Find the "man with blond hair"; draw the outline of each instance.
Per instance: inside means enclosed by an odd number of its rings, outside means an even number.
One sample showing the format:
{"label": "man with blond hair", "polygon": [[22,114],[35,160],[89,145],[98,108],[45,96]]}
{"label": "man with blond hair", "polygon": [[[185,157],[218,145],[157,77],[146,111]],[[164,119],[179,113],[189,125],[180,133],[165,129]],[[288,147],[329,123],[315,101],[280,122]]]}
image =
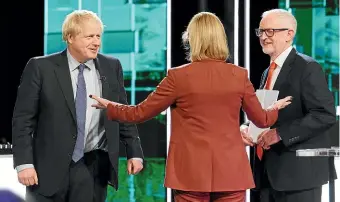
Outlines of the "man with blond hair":
{"label": "man with blond hair", "polygon": [[90,11],[78,10],[68,14],[62,27],[63,40],[67,43],[67,47],[64,51],[47,56],[30,58],[23,72],[13,114],[13,124],[12,128],[14,165],[18,173],[18,180],[27,187],[26,201],[43,202],[61,201],[78,202],[104,202],[108,183],[118,189],[118,171],[119,141],[123,142],[126,148],[128,163],[128,174],[137,174],[143,167],[143,154],[136,126],[132,124],[126,124],[108,120],[103,110],[95,110],[90,106],[95,103],[89,98],[89,94],[97,94],[120,103],[127,104],[123,80],[122,68],[119,60],[98,53],[103,29],[103,24],[96,14]]}
{"label": "man with blond hair", "polygon": [[[321,66],[312,58],[296,51],[292,46],[297,28],[296,18],[286,10],[274,9],[263,13],[260,25],[256,32],[264,53],[270,56],[270,67],[265,70],[262,76],[260,88],[270,90],[279,90],[279,98],[287,96],[294,96],[291,105],[280,111],[277,122],[270,129],[263,132],[258,138],[253,162],[256,187],[260,192],[261,202],[321,202],[322,185],[328,182],[328,163],[327,158],[312,158],[296,156],[296,150],[301,149],[326,148],[330,146],[330,138],[327,130],[336,122],[334,99],[329,89]],[[241,130],[246,137],[247,127],[243,126]]]}

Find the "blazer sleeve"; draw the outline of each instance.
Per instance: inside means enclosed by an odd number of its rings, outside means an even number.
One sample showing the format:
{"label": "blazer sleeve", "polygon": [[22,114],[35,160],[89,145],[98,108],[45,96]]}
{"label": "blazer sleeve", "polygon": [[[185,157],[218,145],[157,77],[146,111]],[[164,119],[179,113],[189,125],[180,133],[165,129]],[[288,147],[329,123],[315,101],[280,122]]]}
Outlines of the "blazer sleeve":
{"label": "blazer sleeve", "polygon": [[243,71],[245,72],[244,77],[244,94],[242,104],[243,109],[246,113],[248,117],[248,119],[254,123],[257,127],[262,128],[266,128],[272,126],[277,121],[278,115],[278,110],[274,109],[268,110],[263,109],[255,93],[255,90],[247,75],[247,71]]}
{"label": "blazer sleeve", "polygon": [[175,102],[176,98],[175,80],[173,70],[169,70],[167,76],[160,82],[155,91],[152,92],[146,99],[136,106],[132,106],[118,103],[111,102],[107,107],[107,113],[108,119],[113,120],[117,120],[123,122],[138,123],[146,121],[157,115],[168,108],[172,104]]}
{"label": "blazer sleeve", "polygon": [[15,106],[13,111],[12,126],[13,155],[14,161],[14,167],[25,164],[33,164],[32,135],[36,126],[37,120],[38,108],[41,86],[41,76],[39,72],[39,68],[36,59],[30,59],[25,68],[21,77],[20,84],[18,88],[16,101]]}
{"label": "blazer sleeve", "polygon": [[311,138],[317,134],[323,134],[323,132],[332,126],[336,121],[336,115],[334,102],[334,98],[328,88],[325,75],[321,67],[318,63],[314,62],[310,62],[305,70],[304,75],[301,81],[301,91],[302,101],[301,105],[307,112],[305,116],[299,119],[296,119],[282,124],[278,126],[277,131],[283,142],[285,146],[290,146],[297,143],[305,141]]}
{"label": "blazer sleeve", "polygon": [[[265,84],[266,78],[268,72],[268,68],[262,73],[260,83],[260,87],[258,88],[262,89]],[[242,124],[242,125],[247,126],[251,125],[250,124],[250,123],[251,122],[247,121],[243,123]]]}

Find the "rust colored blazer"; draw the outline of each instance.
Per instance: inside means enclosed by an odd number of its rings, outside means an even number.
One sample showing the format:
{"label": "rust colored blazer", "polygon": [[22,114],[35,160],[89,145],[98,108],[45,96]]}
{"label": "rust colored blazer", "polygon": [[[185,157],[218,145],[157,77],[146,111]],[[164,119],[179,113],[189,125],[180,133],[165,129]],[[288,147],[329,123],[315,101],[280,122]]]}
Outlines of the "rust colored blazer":
{"label": "rust colored blazer", "polygon": [[171,106],[171,136],[166,168],[165,186],[174,189],[188,191],[208,192],[245,190],[254,187],[253,177],[243,141],[240,134],[239,119],[241,106],[247,114],[248,119],[254,122],[258,127],[269,127],[276,122],[278,115],[278,110],[264,111],[256,96],[253,86],[249,80],[245,69],[222,61],[210,60],[198,61],[168,70],[168,74],[151,94],[142,102],[135,106],[131,106],[114,103],[110,103],[107,108],[108,119],[134,123],[143,122],[157,115]]}

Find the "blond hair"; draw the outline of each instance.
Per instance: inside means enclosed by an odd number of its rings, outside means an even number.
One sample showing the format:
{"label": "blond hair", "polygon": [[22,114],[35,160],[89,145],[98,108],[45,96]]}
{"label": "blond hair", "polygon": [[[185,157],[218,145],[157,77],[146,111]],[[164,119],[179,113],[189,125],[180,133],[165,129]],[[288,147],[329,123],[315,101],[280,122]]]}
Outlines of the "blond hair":
{"label": "blond hair", "polygon": [[224,27],[220,20],[215,14],[208,12],[200,12],[193,17],[190,22],[187,28],[182,37],[184,46],[188,50],[187,57],[188,61],[199,61],[205,59],[225,60],[229,58],[229,50],[228,45],[227,38]]}
{"label": "blond hair", "polygon": [[103,30],[104,26],[101,20],[94,12],[86,10],[76,10],[71,13],[67,15],[63,23],[62,28],[62,37],[65,42],[67,42],[69,36],[75,36],[82,32],[82,26],[84,22],[91,20],[97,21],[101,26],[103,32]]}

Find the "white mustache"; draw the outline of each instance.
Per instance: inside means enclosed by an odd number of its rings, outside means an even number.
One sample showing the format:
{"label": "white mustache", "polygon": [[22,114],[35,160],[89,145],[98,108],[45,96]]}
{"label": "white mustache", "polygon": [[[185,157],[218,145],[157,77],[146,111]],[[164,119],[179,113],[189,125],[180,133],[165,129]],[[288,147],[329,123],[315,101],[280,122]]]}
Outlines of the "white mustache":
{"label": "white mustache", "polygon": [[262,44],[272,44],[274,42],[270,41],[262,41]]}

